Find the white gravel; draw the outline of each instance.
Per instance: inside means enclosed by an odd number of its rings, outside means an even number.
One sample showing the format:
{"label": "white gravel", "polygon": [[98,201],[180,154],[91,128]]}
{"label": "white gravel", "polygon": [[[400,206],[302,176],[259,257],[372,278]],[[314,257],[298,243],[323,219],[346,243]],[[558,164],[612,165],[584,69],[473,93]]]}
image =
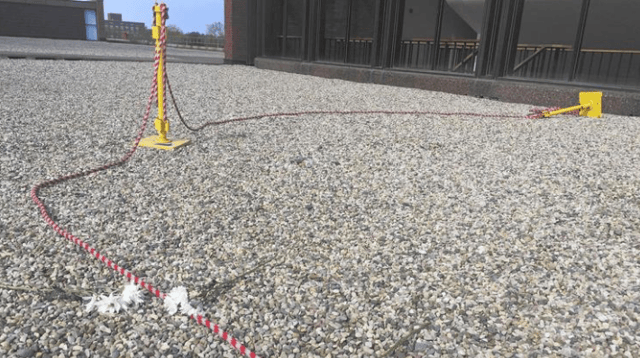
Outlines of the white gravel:
{"label": "white gravel", "polygon": [[[121,265],[142,276],[165,292],[184,284],[195,306],[200,305],[209,317],[264,357],[578,356],[636,356],[640,350],[639,316],[640,282],[640,194],[640,120],[607,114],[602,120],[566,116],[540,120],[401,115],[312,115],[236,123],[189,133],[173,115],[171,136],[191,138],[193,144],[172,153],[141,148],[127,165],[40,191],[57,222]],[[131,144],[140,123],[152,76],[152,66],[147,63],[0,60],[0,328],[0,355],[26,357],[134,357],[234,357],[238,354],[225,342],[181,315],[168,316],[160,300],[147,296],[139,308],[111,315],[85,312],[82,296],[122,291],[124,279],[48,229],[29,197],[29,189],[39,181],[120,158]],[[184,115],[191,124],[269,112],[321,109],[380,109],[454,111],[525,115],[531,107],[434,92],[332,80],[233,66],[169,65],[169,74]]]}

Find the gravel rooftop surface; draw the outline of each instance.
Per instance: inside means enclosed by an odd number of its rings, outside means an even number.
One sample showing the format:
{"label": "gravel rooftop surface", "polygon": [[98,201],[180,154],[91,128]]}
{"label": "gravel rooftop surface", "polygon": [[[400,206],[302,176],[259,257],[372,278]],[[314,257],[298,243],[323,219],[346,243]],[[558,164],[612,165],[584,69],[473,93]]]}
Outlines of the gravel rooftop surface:
{"label": "gravel rooftop surface", "polygon": [[[40,194],[55,220],[107,256],[166,292],[183,284],[194,306],[201,306],[206,316],[260,355],[269,357],[594,356],[638,356],[640,304],[640,120],[606,114],[602,120],[569,116],[537,120],[428,115],[313,115],[255,120],[188,133],[171,110],[171,138],[189,137],[193,144],[171,153],[142,148],[123,166],[41,190]],[[87,311],[83,297],[123,292],[123,278],[47,228],[28,192],[39,181],[118,159],[129,149],[141,122],[154,69],[150,63],[11,60],[0,60],[0,355],[19,357],[239,357],[230,345],[183,315],[167,315],[160,300],[146,294],[142,305],[113,315]],[[355,83],[234,66],[169,64],[168,72],[184,116],[192,124],[269,112],[314,110],[377,109],[451,111],[525,115],[531,107],[429,91]]]}
{"label": "gravel rooftop surface", "polygon": [[[33,57],[40,56],[45,57],[50,56],[74,58],[79,57],[110,59],[126,58],[130,60],[154,61],[154,46],[98,41],[66,40],[56,39],[30,38],[0,36],[0,58],[10,56],[26,56]],[[166,58],[170,62],[193,62],[222,64],[224,56],[223,51],[208,51],[169,47]]]}

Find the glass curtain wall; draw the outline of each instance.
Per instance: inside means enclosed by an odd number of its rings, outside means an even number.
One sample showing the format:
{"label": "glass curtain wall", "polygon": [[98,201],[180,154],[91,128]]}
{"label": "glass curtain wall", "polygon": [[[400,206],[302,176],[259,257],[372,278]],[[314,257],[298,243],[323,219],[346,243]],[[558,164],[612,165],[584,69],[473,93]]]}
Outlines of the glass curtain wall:
{"label": "glass curtain wall", "polygon": [[441,0],[405,0],[403,9],[402,10],[401,39],[394,63],[395,67],[405,68],[426,69],[433,69],[433,65],[436,52],[437,41],[436,37],[437,21]]}
{"label": "glass curtain wall", "polygon": [[584,35],[575,77],[576,81],[636,87],[640,87],[640,36],[640,23],[638,19],[640,12],[640,2],[636,1],[616,0],[591,0],[588,12]]}
{"label": "glass curtain wall", "polygon": [[[476,69],[478,50],[482,28],[485,0],[405,0],[402,15],[400,42],[396,53],[395,62],[396,67],[407,68],[428,69],[464,73],[474,73]],[[442,20],[438,21],[440,15]]]}
{"label": "glass curtain wall", "polygon": [[525,0],[522,17],[517,47],[512,74],[517,77],[564,80],[569,79],[573,66],[574,53],[573,48],[578,30],[583,0]]}
{"label": "glass curtain wall", "polygon": [[348,52],[346,62],[350,63],[366,65],[370,64],[372,55],[376,15],[376,0],[351,0],[351,18],[349,26],[349,40],[347,48]]}
{"label": "glass curtain wall", "polygon": [[302,58],[302,40],[304,21],[304,2],[299,0],[265,0],[265,39],[264,48],[266,56],[293,58]]}
{"label": "glass curtain wall", "polygon": [[377,4],[376,0],[322,0],[322,17],[318,59],[323,61],[338,62],[367,65],[371,63],[373,49]]}
{"label": "glass curtain wall", "polygon": [[287,21],[286,24],[285,53],[285,57],[294,58],[302,58],[302,46],[304,7],[304,2],[300,0],[286,0],[286,17]]}
{"label": "glass curtain wall", "polygon": [[278,57],[282,56],[284,32],[283,24],[284,4],[283,0],[265,0],[265,17],[264,50],[266,56],[274,56]]}
{"label": "glass curtain wall", "polygon": [[320,42],[320,49],[318,58],[324,61],[343,62],[345,57],[346,43],[347,38],[346,34],[349,9],[349,0],[324,0],[322,3],[322,30]]}
{"label": "glass curtain wall", "polygon": [[443,3],[443,14],[440,39],[436,67],[437,70],[463,73],[476,73],[477,57],[482,29],[485,0],[445,0]]}

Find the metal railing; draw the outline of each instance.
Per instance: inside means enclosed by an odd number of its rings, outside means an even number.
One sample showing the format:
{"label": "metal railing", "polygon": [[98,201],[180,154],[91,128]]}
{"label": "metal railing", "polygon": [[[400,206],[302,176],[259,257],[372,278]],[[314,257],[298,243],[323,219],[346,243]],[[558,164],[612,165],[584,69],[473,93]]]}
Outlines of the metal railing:
{"label": "metal railing", "polygon": [[561,45],[533,45],[522,44],[518,45],[514,63],[513,75],[519,77],[553,79],[567,79],[572,67],[573,54],[573,50],[571,46]]}
{"label": "metal railing", "polygon": [[414,39],[402,41],[396,59],[395,66],[403,68],[428,69],[432,69],[434,61],[436,61],[435,68],[438,70],[463,73],[472,73],[475,71],[476,59],[478,51],[479,40],[441,40],[439,46],[437,53],[434,39]]}
{"label": "metal railing", "polygon": [[[581,49],[578,63],[575,80],[582,82],[617,85],[622,86],[640,87],[640,51],[632,50],[588,49]],[[571,71],[574,52],[571,46],[561,45],[519,45],[517,50],[513,76],[528,78],[553,79],[568,79]]]}
{"label": "metal railing", "polygon": [[207,35],[193,36],[186,34],[183,35],[179,34],[169,34],[167,37],[168,44],[187,47],[209,48],[224,49],[224,37],[216,37],[211,35]]}
{"label": "metal railing", "polygon": [[[345,38],[325,38],[322,42],[322,47],[320,53],[320,60],[332,62],[345,62],[355,64],[370,64],[372,55],[373,39],[369,38],[362,38],[350,39],[347,44]],[[345,57],[345,52],[348,52],[348,56]]]}
{"label": "metal railing", "polygon": [[[472,74],[476,69],[479,40],[441,40],[438,47],[433,39],[412,39],[401,42],[395,57],[394,67],[417,69],[434,69],[441,71]],[[623,86],[640,87],[640,50],[581,49],[575,77],[575,81]],[[554,44],[543,44],[539,45],[519,44],[515,56],[512,76],[526,78],[567,80],[573,68],[574,52],[571,46]],[[372,39],[350,39],[347,44],[345,38],[326,38],[322,40],[318,59],[322,61],[370,65],[373,45]],[[285,57],[301,58],[301,37],[287,37]],[[279,40],[281,44],[282,36]]]}
{"label": "metal railing", "polygon": [[[154,44],[155,40],[152,37],[151,30],[146,28],[142,28],[125,24],[121,24],[105,23],[104,28],[105,37],[109,40],[116,40],[126,42],[141,44]],[[211,48],[220,49],[224,48],[224,38],[210,35],[197,35],[169,32],[167,36],[167,43],[177,47],[200,48],[206,49]]]}
{"label": "metal railing", "polygon": [[596,49],[582,49],[580,53],[580,57],[577,68],[576,76],[576,80],[580,81],[607,84],[640,88],[640,51],[636,50],[618,50]]}

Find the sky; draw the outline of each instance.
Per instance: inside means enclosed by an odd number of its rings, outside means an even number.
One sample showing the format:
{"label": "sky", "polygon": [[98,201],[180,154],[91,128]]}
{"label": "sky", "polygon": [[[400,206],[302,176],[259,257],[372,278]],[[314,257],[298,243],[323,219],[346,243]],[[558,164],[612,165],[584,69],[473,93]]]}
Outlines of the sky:
{"label": "sky", "polygon": [[[202,33],[206,33],[206,25],[215,22],[224,22],[224,0],[164,0],[169,9],[169,18],[166,25],[176,25],[186,33],[195,31]],[[105,20],[108,13],[121,13],[123,21],[142,22],[146,24],[147,28],[151,28],[151,24],[153,16],[152,9],[154,2],[153,0],[104,0],[104,8]]]}

